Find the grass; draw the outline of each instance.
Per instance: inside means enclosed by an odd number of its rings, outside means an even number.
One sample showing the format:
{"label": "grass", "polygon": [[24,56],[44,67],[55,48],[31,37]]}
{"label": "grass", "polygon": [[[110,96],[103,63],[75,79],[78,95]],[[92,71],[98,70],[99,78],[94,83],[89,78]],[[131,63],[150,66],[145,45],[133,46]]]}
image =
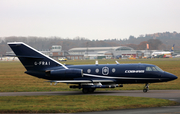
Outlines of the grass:
{"label": "grass", "polygon": [[[34,91],[71,91],[74,89],[70,89],[67,85],[63,83],[59,83],[55,86],[51,86],[48,82],[44,82],[48,80],[41,79],[25,74],[25,69],[20,62],[0,62],[0,92],[15,92]],[[161,83],[152,84],[150,85],[150,89],[158,90],[161,89],[180,89],[180,59],[178,58],[173,58],[171,59],[152,59],[146,60],[148,59],[130,60],[118,60],[120,64],[125,63],[147,63],[156,65],[163,69],[163,70],[174,74],[179,77],[178,79],[173,81]],[[123,88],[107,89],[98,89],[101,90],[142,90],[144,86],[144,84],[125,84]],[[72,61],[63,62],[61,63],[70,64],[75,64],[73,65],[82,64],[95,64],[95,60],[82,60],[74,61],[70,60]],[[99,60],[99,64],[115,64],[115,60]],[[78,90],[80,89],[75,89]]]}
{"label": "grass", "polygon": [[[124,109],[135,108],[156,107],[174,105],[176,105],[176,102],[163,99],[136,97],[112,96],[87,95],[67,95],[65,96],[0,96],[0,113],[70,113],[77,112],[98,111],[105,110]],[[24,73],[25,71],[24,67],[22,66],[20,62],[0,62],[0,92],[7,92],[40,91],[73,91],[66,84],[60,83],[56,86],[51,86],[49,83],[45,82],[46,80],[27,75]],[[145,63],[154,64],[158,66],[164,70],[174,74],[180,78],[180,59],[161,59],[145,60],[117,60],[121,63]],[[180,89],[180,79],[164,83],[151,84],[149,89],[156,89],[154,90],[163,89]],[[107,89],[99,89],[102,90],[137,90],[142,89],[144,85],[140,84],[125,84],[123,88]],[[67,64],[93,64],[96,62],[93,60],[89,60],[85,61],[83,60],[81,61],[73,61],[61,62]],[[115,64],[115,60],[99,60],[99,64]],[[75,89],[78,90],[80,89]]]}
{"label": "grass", "polygon": [[135,108],[156,107],[174,105],[178,104],[176,102],[163,99],[148,98],[138,97],[133,97],[117,96],[113,96],[83,95],[69,95],[67,96],[10,96],[0,97],[0,113],[72,113],[79,112],[98,111],[105,110],[124,109]]}

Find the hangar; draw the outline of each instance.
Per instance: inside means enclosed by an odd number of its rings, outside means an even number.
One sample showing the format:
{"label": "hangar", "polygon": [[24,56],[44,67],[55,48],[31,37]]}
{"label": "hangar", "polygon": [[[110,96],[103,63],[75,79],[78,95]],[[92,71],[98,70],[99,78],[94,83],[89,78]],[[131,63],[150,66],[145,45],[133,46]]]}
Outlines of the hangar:
{"label": "hangar", "polygon": [[117,46],[115,47],[85,47],[75,48],[69,49],[68,53],[70,54],[68,55],[75,56],[77,57],[75,58],[68,58],[71,59],[78,59],[78,55],[79,56],[82,58],[83,55],[85,57],[82,59],[103,59],[103,58],[107,59],[116,58],[116,56],[120,55],[125,56],[133,55],[135,58],[137,54],[137,51],[130,47],[124,46]]}

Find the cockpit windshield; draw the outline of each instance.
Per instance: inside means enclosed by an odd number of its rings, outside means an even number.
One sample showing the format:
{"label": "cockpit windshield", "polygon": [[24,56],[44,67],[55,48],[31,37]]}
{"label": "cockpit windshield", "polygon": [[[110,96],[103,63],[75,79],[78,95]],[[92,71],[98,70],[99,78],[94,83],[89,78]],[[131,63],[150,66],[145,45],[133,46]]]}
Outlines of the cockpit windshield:
{"label": "cockpit windshield", "polygon": [[146,67],[146,71],[152,71],[151,67]]}
{"label": "cockpit windshield", "polygon": [[163,72],[163,70],[156,66],[152,66],[154,67],[146,67],[146,71],[159,71]]}
{"label": "cockpit windshield", "polygon": [[157,66],[154,67],[159,71],[163,71],[162,72],[164,71]]}
{"label": "cockpit windshield", "polygon": [[157,71],[155,67],[151,67],[153,71]]}

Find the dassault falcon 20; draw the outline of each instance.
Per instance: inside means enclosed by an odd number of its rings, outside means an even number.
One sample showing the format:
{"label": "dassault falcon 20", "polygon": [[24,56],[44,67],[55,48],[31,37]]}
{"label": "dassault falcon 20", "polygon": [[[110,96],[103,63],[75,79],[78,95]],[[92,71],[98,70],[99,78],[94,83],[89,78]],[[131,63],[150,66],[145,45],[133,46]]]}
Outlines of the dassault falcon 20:
{"label": "dassault falcon 20", "polygon": [[45,79],[49,80],[50,83],[55,82],[55,84],[60,83],[75,84],[70,86],[70,88],[77,88],[81,89],[82,87],[82,92],[85,93],[90,93],[94,92],[96,88],[108,88],[123,87],[123,84],[132,84],[141,83],[145,84],[145,86],[143,90],[143,92],[147,92],[149,89],[149,83],[165,82],[177,79],[177,76],[162,70],[158,67],[154,65],[148,64],[119,64],[117,61],[117,64],[99,64],[97,63],[93,65],[65,65],[56,61],[55,60],[24,43],[22,42],[9,42],[8,44],[10,47],[14,52],[26,69],[27,70],[25,73],[36,77]]}

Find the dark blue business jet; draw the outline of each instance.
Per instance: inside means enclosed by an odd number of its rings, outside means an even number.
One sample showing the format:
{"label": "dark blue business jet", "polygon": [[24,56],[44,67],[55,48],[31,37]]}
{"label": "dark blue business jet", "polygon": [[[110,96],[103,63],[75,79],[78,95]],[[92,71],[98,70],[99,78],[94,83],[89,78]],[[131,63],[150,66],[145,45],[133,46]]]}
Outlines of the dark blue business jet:
{"label": "dark blue business jet", "polygon": [[51,81],[48,82],[55,82],[55,84],[60,83],[74,84],[75,85],[69,87],[72,88],[77,88],[81,89],[82,87],[82,92],[85,93],[90,93],[94,92],[96,88],[108,88],[123,87],[123,84],[135,84],[139,83],[141,84],[145,84],[145,86],[143,90],[143,92],[147,92],[149,89],[149,83],[165,82],[177,79],[177,76],[162,70],[158,67],[154,65],[148,64],[119,64],[117,61],[117,64],[99,64],[97,63],[93,65],[65,65],[56,61],[48,56],[42,53],[26,44],[22,42],[10,42],[8,44],[14,52],[26,69],[27,70],[25,73],[36,77],[46,79]]}

